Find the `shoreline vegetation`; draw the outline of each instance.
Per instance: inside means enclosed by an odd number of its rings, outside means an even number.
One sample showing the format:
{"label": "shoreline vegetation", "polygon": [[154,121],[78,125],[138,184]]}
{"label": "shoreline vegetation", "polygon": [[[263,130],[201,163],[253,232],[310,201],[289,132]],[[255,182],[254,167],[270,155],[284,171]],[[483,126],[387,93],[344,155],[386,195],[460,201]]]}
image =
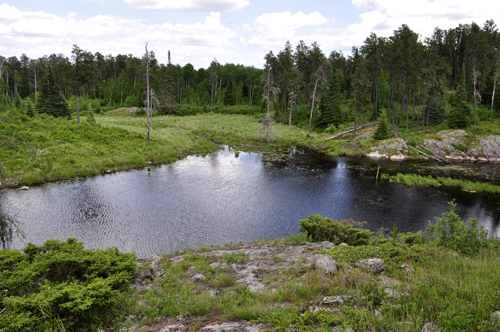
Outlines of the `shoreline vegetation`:
{"label": "shoreline vegetation", "polygon": [[[314,132],[310,135],[300,127],[275,124],[270,143],[265,141],[265,134],[262,130],[262,119],[255,115],[225,114],[201,114],[181,117],[167,115],[155,117],[150,143],[146,142],[144,135],[144,117],[117,110],[104,115],[92,116],[93,121],[83,121],[78,125],[74,119],[70,121],[41,114],[30,117],[7,112],[0,114],[0,132],[6,137],[14,137],[19,144],[3,141],[2,175],[0,188],[39,184],[138,168],[171,163],[188,155],[204,155],[217,151],[219,144],[227,144],[237,151],[253,151],[274,154],[282,154],[295,148],[303,148],[333,156],[365,156],[382,143],[371,138],[374,128],[370,127],[358,131],[358,136],[354,137],[346,136],[344,140],[326,140],[331,134]],[[349,124],[343,124],[336,132],[342,132],[349,128]],[[419,158],[409,151],[406,159]],[[436,133],[431,131],[427,137],[435,138]],[[427,136],[418,134],[421,139]]]}
{"label": "shoreline vegetation", "polygon": [[500,238],[488,238],[487,233],[474,219],[463,222],[455,212],[455,204],[451,201],[450,210],[432,222],[424,233],[400,233],[396,226],[389,232],[383,229],[376,233],[361,228],[364,224],[348,220],[333,220],[316,214],[299,221],[302,232],[286,238],[193,249],[136,260],[134,253],[120,253],[115,247],[104,250],[87,250],[75,238],[64,241],[51,240],[40,246],[29,244],[24,250],[0,250],[0,280],[6,293],[0,300],[5,308],[0,319],[0,331],[184,331],[314,331],[439,331],[428,329],[439,327],[441,331],[497,331],[500,324]]}
{"label": "shoreline vegetation", "polygon": [[480,182],[475,182],[457,179],[452,179],[449,177],[433,177],[429,175],[427,177],[414,174],[403,174],[399,173],[393,177],[386,174],[381,174],[381,179],[387,179],[391,182],[404,184],[408,186],[431,187],[437,187],[442,186],[459,188],[465,191],[474,193],[476,192],[492,194],[500,194],[500,186],[494,185],[490,183]]}

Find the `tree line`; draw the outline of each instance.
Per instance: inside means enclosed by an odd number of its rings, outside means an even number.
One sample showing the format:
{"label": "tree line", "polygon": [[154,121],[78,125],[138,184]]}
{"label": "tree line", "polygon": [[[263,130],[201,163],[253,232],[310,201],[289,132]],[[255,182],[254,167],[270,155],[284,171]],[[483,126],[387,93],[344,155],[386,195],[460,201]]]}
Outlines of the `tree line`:
{"label": "tree line", "polygon": [[296,124],[326,128],[338,127],[341,122],[377,120],[383,111],[390,123],[408,130],[417,131],[445,122],[451,127],[464,127],[475,120],[478,107],[483,117],[488,106],[490,118],[500,109],[500,101],[495,96],[500,56],[500,35],[494,20],[487,20],[482,27],[474,22],[446,30],[436,27],[431,37],[421,36],[404,24],[388,37],[380,37],[372,32],[360,47],[353,47],[350,55],[335,51],[326,56],[316,41],[309,46],[302,40],[294,47],[289,41],[276,55],[272,51],[265,55],[265,69],[227,63],[222,66],[215,58],[208,68],[195,69],[190,63],[183,66],[172,64],[169,51],[167,64],[159,63],[153,50],[146,50],[142,58],[129,55],[105,56],[98,52],[94,54],[74,45],[70,57],[58,53],[32,60],[24,53],[20,57],[0,58],[0,104],[20,105],[27,98],[35,104],[44,84],[54,85],[64,99],[71,100],[78,110],[81,96],[96,111],[124,106],[147,107],[164,114],[175,114],[181,105],[191,105],[212,111],[218,106],[246,105],[253,106],[273,120],[291,125]]}

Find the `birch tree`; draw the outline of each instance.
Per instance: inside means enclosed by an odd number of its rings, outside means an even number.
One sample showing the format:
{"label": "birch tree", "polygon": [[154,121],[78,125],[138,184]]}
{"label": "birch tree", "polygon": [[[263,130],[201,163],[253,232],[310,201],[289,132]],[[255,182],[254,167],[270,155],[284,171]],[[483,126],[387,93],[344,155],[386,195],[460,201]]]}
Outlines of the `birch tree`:
{"label": "birch tree", "polygon": [[491,102],[490,114],[490,118],[493,118],[493,109],[495,93],[497,81],[499,65],[500,61],[500,51],[498,48],[494,48],[495,57],[496,63],[496,67],[495,71],[493,88]]}

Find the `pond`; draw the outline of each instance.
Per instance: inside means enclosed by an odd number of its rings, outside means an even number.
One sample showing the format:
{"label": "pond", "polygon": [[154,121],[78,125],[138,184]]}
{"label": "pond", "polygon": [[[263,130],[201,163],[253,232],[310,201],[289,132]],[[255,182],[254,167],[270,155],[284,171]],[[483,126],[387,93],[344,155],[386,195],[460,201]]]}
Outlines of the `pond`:
{"label": "pond", "polygon": [[[222,150],[208,156],[190,156],[173,164],[147,169],[110,174],[71,181],[47,184],[25,191],[6,189],[0,191],[0,210],[18,220],[26,237],[13,239],[10,248],[23,248],[28,241],[39,245],[49,239],[66,240],[69,236],[84,241],[86,248],[104,248],[115,246],[126,252],[135,251],[140,258],[179,250],[282,237],[299,231],[298,219],[304,219],[309,214],[319,214],[335,219],[351,219],[367,222],[366,227],[372,230],[398,225],[400,231],[416,231],[426,229],[429,221],[449,210],[448,202],[456,198],[458,213],[464,218],[478,217],[491,234],[500,235],[500,201],[498,195],[483,195],[447,188],[427,188],[409,187],[375,179],[378,165],[382,173],[390,173],[414,171],[415,163],[402,163],[364,158],[342,157],[335,158],[298,151],[270,160],[268,156],[257,153],[241,153],[236,158],[234,151],[225,145]],[[498,183],[495,166],[480,166],[482,175],[490,181]],[[436,174],[436,168],[430,167],[425,172]]]}

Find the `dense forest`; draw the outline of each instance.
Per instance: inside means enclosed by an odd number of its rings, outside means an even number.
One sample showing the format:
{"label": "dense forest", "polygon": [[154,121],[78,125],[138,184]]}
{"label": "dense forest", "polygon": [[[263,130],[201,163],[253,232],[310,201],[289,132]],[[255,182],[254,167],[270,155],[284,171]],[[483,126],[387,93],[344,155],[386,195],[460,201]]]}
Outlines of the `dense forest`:
{"label": "dense forest", "polygon": [[263,113],[267,109],[277,122],[306,126],[311,124],[317,128],[338,127],[339,123],[356,120],[363,122],[376,120],[382,112],[387,116],[389,122],[407,130],[418,131],[427,126],[445,124],[450,127],[465,127],[477,117],[477,121],[499,116],[500,98],[494,98],[500,55],[500,35],[494,22],[490,19],[481,27],[475,23],[460,25],[453,29],[443,30],[436,27],[432,36],[424,38],[404,24],[389,37],[379,37],[372,32],[360,47],[353,47],[351,55],[334,51],[327,56],[316,42],[308,45],[302,40],[294,47],[289,41],[276,55],[271,51],[265,57],[264,69],[232,64],[219,64],[215,58],[208,68],[195,69],[190,63],[183,66],[172,64],[169,51],[167,64],[159,63],[154,52],[146,48],[143,58],[120,54],[116,56],[88,52],[74,45],[71,55],[55,54],[31,60],[25,53],[18,57],[0,58],[0,110],[14,107],[30,115],[36,112],[50,112],[39,100],[50,95],[50,89],[60,96],[69,106],[68,112],[52,112],[56,116],[69,116],[78,109],[96,113],[120,107],[150,107],[158,114],[186,115],[212,111],[249,114]]}

